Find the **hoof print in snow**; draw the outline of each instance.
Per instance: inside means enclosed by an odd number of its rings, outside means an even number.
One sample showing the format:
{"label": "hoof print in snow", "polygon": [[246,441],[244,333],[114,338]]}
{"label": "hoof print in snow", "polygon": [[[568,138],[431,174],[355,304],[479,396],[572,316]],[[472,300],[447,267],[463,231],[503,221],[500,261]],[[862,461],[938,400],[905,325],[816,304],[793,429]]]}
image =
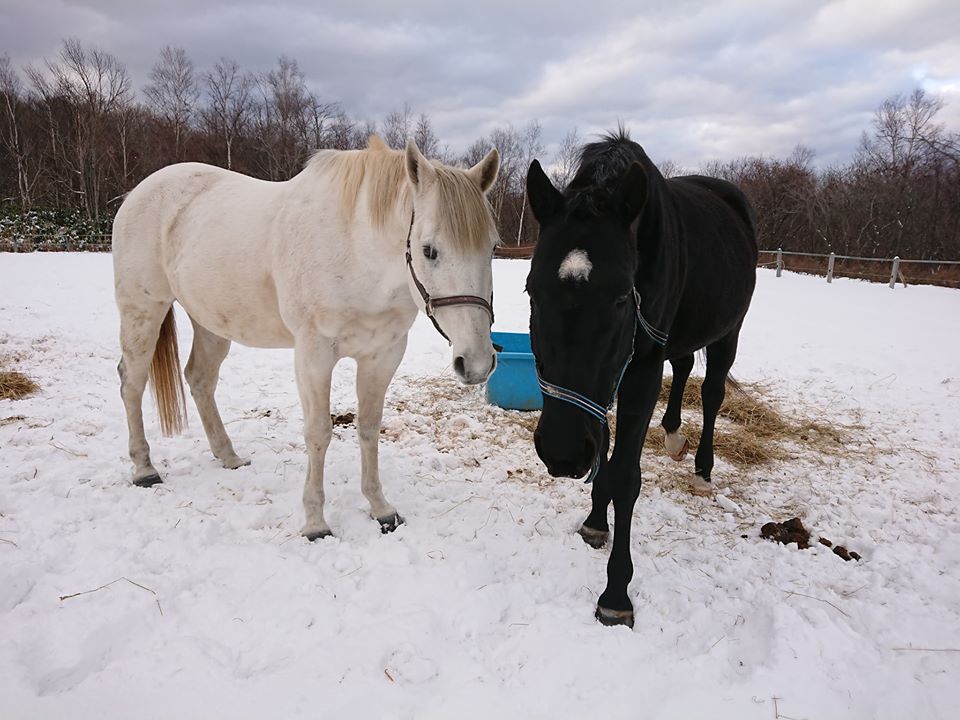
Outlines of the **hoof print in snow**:
{"label": "hoof print in snow", "polygon": [[[768,522],[761,527],[761,537],[785,544],[796,543],[799,549],[805,549],[810,547],[810,533],[803,525],[799,518],[793,518],[782,523]],[[858,553],[849,551],[843,546],[834,546],[830,540],[821,537],[819,540],[820,544],[833,549],[834,553],[846,561],[853,560],[859,561],[861,557]]]}

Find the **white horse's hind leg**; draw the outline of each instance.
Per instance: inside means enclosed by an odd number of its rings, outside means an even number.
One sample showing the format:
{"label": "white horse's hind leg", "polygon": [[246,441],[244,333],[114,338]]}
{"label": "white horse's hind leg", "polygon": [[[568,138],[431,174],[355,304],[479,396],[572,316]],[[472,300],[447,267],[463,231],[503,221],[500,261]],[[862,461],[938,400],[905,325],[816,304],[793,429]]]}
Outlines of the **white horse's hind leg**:
{"label": "white horse's hind leg", "polygon": [[392,532],[404,521],[392,505],[384,498],[379,475],[378,446],[386,390],[403,356],[406,346],[406,334],[400,341],[375,356],[358,359],[357,376],[358,411],[357,427],[361,456],[361,489],[370,504],[371,514],[379,523],[383,532]]}
{"label": "white horse's hind leg", "polygon": [[121,381],[121,395],[126,411],[129,436],[129,455],[135,467],[133,478],[133,484],[147,487],[162,482],[159,474],[150,461],[150,449],[145,436],[143,421],[142,400],[161,325],[170,307],[170,302],[142,303],[135,305],[118,300],[121,320],[120,336],[122,355],[118,370]]}
{"label": "white horse's hind leg", "polygon": [[304,415],[304,433],[308,462],[307,476],[303,494],[303,500],[306,520],[301,534],[311,541],[332,535],[331,530],[324,517],[324,467],[325,457],[332,435],[332,423],[330,415],[330,393],[332,372],[337,360],[332,340],[314,336],[303,337],[297,336],[295,348],[295,364],[297,384]]}
{"label": "white horse's hind leg", "polygon": [[214,456],[220,460],[226,468],[233,469],[250,464],[250,460],[241,458],[237,455],[227,434],[216,404],[215,395],[220,366],[227,355],[231,345],[230,341],[212,333],[191,318],[194,332],[193,343],[190,356],[185,369],[185,375],[200,416],[206,434]]}

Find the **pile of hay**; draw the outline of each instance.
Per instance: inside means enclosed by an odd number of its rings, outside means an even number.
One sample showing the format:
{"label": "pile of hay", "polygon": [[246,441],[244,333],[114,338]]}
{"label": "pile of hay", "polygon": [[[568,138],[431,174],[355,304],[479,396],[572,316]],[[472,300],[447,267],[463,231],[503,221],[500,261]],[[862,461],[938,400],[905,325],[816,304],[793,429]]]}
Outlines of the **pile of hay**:
{"label": "pile of hay", "polygon": [[[826,455],[841,456],[850,452],[854,431],[863,428],[857,425],[846,425],[835,422],[829,424],[808,418],[788,416],[772,405],[760,399],[766,394],[766,388],[760,384],[728,383],[724,401],[721,407],[714,437],[715,454],[738,466],[756,466],[791,457],[790,445]],[[684,422],[681,432],[685,434],[694,449],[699,441],[702,418],[701,390],[702,378],[691,377],[685,386],[682,403]],[[645,446],[647,450],[658,451],[663,448],[663,431],[658,424],[648,434]],[[671,386],[671,378],[665,378],[661,389],[660,400],[653,422],[657,422],[665,409]]]}
{"label": "pile of hay", "polygon": [[[854,435],[863,426],[835,422],[827,423],[805,417],[790,415],[763,399],[768,393],[763,384],[729,383],[719,415],[714,438],[714,449],[717,456],[739,467],[753,467],[791,458],[810,451],[821,457],[843,457],[858,451],[860,446]],[[403,390],[398,385],[392,388],[388,404],[400,413],[412,412],[429,418],[429,423],[420,429],[441,446],[463,441],[450,435],[450,423],[454,416],[465,414],[477,420],[485,427],[497,427],[497,436],[489,438],[494,444],[507,445],[522,437],[530,439],[539,419],[539,412],[506,411],[488,404],[481,391],[465,388],[448,375],[434,378],[418,378],[415,385]],[[702,425],[701,378],[691,377],[686,384],[682,404],[683,425],[680,431],[689,439],[691,455],[696,450]],[[667,376],[644,444],[647,455],[663,455],[664,432],[659,422],[665,410],[672,380]],[[615,413],[610,414],[611,431],[616,432]]]}
{"label": "pile of hay", "polygon": [[4,360],[0,359],[0,400],[18,400],[27,397],[35,392],[39,389],[39,385],[33,380],[26,375],[20,372],[6,369]]}

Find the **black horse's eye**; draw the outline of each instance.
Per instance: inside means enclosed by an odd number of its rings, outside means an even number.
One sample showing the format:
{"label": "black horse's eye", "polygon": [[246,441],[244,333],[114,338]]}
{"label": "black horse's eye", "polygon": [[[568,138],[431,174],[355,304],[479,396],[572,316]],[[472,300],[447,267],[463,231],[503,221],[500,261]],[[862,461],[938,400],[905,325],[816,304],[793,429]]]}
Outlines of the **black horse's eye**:
{"label": "black horse's eye", "polygon": [[617,298],[616,303],[617,306],[622,306],[631,298],[629,293]]}
{"label": "black horse's eye", "polygon": [[422,249],[423,254],[427,259],[432,260],[436,260],[438,256],[438,253],[435,247],[431,245],[424,245]]}

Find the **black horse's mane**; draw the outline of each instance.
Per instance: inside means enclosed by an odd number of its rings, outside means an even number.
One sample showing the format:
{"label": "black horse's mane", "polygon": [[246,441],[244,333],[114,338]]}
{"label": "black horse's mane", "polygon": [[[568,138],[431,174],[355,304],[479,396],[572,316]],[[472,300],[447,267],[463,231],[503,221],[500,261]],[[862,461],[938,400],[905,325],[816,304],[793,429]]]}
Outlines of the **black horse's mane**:
{"label": "black horse's mane", "polygon": [[627,130],[621,127],[602,136],[600,140],[584,145],[580,153],[577,171],[564,192],[568,200],[568,207],[573,215],[598,216],[605,212],[610,198],[619,180],[633,163],[640,163],[650,178],[654,166],[640,145],[631,139]]}

